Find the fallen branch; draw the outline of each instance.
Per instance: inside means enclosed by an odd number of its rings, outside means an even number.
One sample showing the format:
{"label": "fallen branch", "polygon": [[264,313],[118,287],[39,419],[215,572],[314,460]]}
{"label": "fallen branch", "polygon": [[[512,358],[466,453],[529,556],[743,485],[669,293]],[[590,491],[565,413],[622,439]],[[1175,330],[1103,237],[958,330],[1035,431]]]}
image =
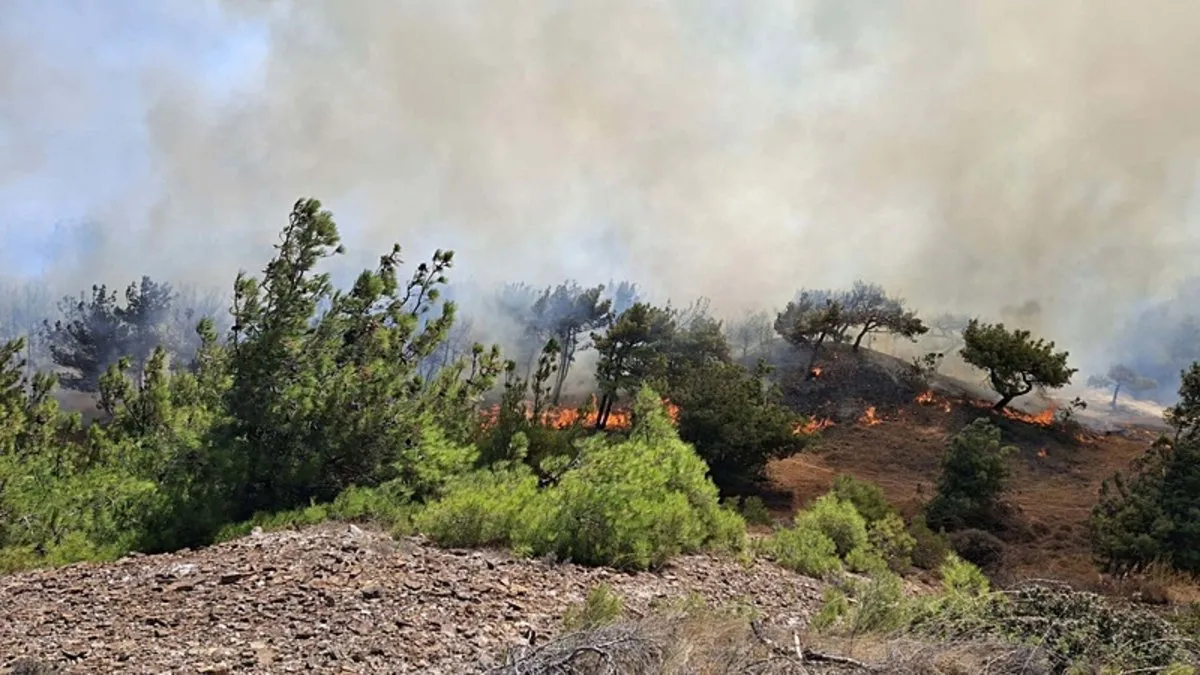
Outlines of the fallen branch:
{"label": "fallen branch", "polygon": [[764,634],[760,620],[756,620],[751,623],[752,631],[761,642],[782,657],[788,658],[799,664],[806,662],[829,663],[848,666],[871,672],[880,672],[880,668],[849,657],[817,651],[800,646],[798,634],[793,635],[795,646],[794,650],[788,650]]}

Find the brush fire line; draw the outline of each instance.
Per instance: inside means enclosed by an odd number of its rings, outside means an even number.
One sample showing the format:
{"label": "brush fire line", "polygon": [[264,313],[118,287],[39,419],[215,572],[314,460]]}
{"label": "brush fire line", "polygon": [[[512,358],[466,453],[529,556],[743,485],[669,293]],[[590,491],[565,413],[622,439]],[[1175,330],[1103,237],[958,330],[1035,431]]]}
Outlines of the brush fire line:
{"label": "brush fire line", "polygon": [[[595,426],[598,420],[599,412],[594,398],[589,408],[552,407],[542,412],[541,424],[556,429],[565,429],[574,426]],[[628,409],[614,409],[609,412],[606,424],[606,429],[626,429],[632,425],[633,412]],[[500,405],[495,405],[481,413],[483,428],[491,428],[497,423],[500,413]],[[679,407],[669,401],[663,401],[668,416],[674,423],[678,423]],[[527,419],[533,419],[533,402],[525,402],[523,406]]]}

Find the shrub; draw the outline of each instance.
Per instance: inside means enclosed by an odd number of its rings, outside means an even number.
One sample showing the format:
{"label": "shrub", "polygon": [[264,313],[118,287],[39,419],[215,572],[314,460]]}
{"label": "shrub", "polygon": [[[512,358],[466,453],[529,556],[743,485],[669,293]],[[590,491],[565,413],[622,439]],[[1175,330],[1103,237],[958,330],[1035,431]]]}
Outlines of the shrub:
{"label": "shrub", "polygon": [[745,523],[737,513],[719,504],[717,489],[707,477],[707,468],[691,447],[679,440],[666,416],[662,402],[652,390],[644,387],[639,393],[634,407],[635,423],[628,440],[612,443],[595,436],[583,445],[581,466],[565,474],[560,483],[546,494],[553,516],[547,522],[557,555],[584,564],[606,564],[623,568],[656,567],[673,555],[709,547],[739,550],[745,547]]}
{"label": "shrub", "polygon": [[871,524],[868,533],[868,540],[872,549],[883,559],[889,569],[895,572],[903,571],[913,564],[913,553],[916,546],[916,539],[907,531],[904,521],[896,513],[890,513]]}
{"label": "shrub", "polygon": [[1160,441],[1134,463],[1128,476],[1116,475],[1102,484],[1099,503],[1094,507],[1089,523],[1093,551],[1100,566],[1109,571],[1136,570],[1161,561],[1176,569],[1189,572],[1200,572],[1200,556],[1194,543],[1200,535],[1194,515],[1200,507],[1200,439],[1184,439],[1174,443]]}
{"label": "shrub", "polygon": [[994,535],[988,532],[976,529],[970,529],[951,533],[949,537],[950,544],[954,551],[965,560],[981,568],[989,568],[999,563],[1002,559],[1006,548],[1004,542]]}
{"label": "shrub", "polygon": [[861,480],[843,473],[835,478],[832,492],[841,500],[851,503],[870,525],[894,513],[894,509],[887,500],[881,488],[877,485],[868,481]]}
{"label": "shrub", "polygon": [[868,535],[866,521],[850,502],[840,500],[835,494],[826,494],[815,501],[810,508],[797,514],[795,521],[796,527],[813,527],[826,535],[835,544],[837,556],[845,558],[852,550],[868,546]]}
{"label": "shrub", "polygon": [[810,521],[796,522],[794,527],[783,529],[773,535],[768,546],[768,553],[777,564],[800,574],[816,578],[820,578],[841,570],[842,565],[834,541]]}
{"label": "shrub", "polygon": [[536,478],[527,469],[519,468],[480,471],[465,476],[454,483],[440,500],[431,503],[418,513],[414,523],[418,529],[440,545],[451,547],[503,546],[534,548],[540,507],[544,500],[538,492]]}
{"label": "shrub", "polygon": [[860,585],[855,594],[857,601],[849,616],[849,627],[854,634],[892,631],[903,627],[908,621],[908,608],[903,591],[903,581],[899,576],[886,570],[873,575],[869,581]]}
{"label": "shrub", "polygon": [[935,496],[926,509],[930,525],[951,530],[972,527],[987,529],[999,527],[1001,513],[1001,496],[1006,489],[1009,475],[1006,459],[1015,449],[1010,446],[1001,446],[1001,430],[983,418],[978,418],[952,438],[944,458]]}
{"label": "shrub", "polygon": [[863,546],[851,550],[844,558],[846,566],[853,572],[875,575],[886,573],[890,570],[887,561],[871,546]]}
{"label": "shrub", "polygon": [[569,607],[564,614],[563,621],[563,627],[568,631],[578,631],[595,629],[613,622],[620,618],[623,611],[623,603],[620,597],[613,592],[610,586],[602,583],[595,586],[590,590],[583,603]]}
{"label": "shrub", "polygon": [[741,502],[739,511],[747,523],[760,526],[769,526],[774,524],[775,520],[760,497],[752,495],[744,498]]}
{"label": "shrub", "polygon": [[919,514],[910,521],[908,531],[914,541],[912,552],[912,564],[919,568],[927,570],[935,570],[940,568],[951,552],[951,547],[947,536],[942,532],[934,532],[928,525],[924,514]]}

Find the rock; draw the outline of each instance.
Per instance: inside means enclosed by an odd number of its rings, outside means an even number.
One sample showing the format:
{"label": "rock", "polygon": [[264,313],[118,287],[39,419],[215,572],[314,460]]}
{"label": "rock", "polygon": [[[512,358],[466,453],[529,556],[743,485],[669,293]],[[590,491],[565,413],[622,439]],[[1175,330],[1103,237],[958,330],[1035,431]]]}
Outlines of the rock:
{"label": "rock", "polygon": [[[473,673],[517,644],[542,644],[561,630],[561,614],[600,581],[611,585],[633,615],[647,613],[654,599],[694,592],[713,603],[748,598],[769,624],[802,624],[821,605],[821,585],[759,560],[745,570],[733,560],[704,556],[682,556],[663,575],[611,573],[558,562],[552,566],[491,552],[439,550],[420,538],[393,539],[370,527],[329,524],[293,531],[262,533],[192,552],[138,557],[109,565],[91,565],[0,576],[0,605],[6,608],[5,621],[0,622],[0,642],[9,652],[49,663],[68,663],[72,673],[124,672],[339,672]],[[351,537],[357,545],[350,553],[341,549]]]}
{"label": "rock", "polygon": [[227,585],[236,583],[252,575],[248,572],[228,572],[220,575],[219,582],[222,585]]}

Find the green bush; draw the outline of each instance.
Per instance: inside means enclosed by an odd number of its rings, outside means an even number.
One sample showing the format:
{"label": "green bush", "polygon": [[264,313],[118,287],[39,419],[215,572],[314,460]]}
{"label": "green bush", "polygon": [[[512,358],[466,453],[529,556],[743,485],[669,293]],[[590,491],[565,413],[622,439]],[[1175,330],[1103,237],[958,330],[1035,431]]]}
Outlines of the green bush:
{"label": "green bush", "polygon": [[450,547],[508,546],[519,550],[534,549],[540,523],[540,510],[545,500],[538,491],[536,478],[524,467],[502,470],[485,470],[466,475],[452,483],[444,496],[417,513],[414,523],[417,529],[440,545]]}
{"label": "green bush", "polygon": [[927,517],[930,525],[951,530],[967,528],[993,529],[999,527],[1001,514],[1001,498],[1007,487],[1009,475],[1006,458],[1016,450],[1010,446],[1001,446],[1001,430],[984,418],[978,418],[952,438],[944,458],[935,496],[927,507]]}
{"label": "green bush", "polygon": [[896,513],[889,513],[883,517],[871,523],[868,532],[868,540],[872,549],[883,559],[889,569],[895,572],[905,571],[913,562],[913,554],[917,541],[908,531],[903,520]]}
{"label": "green bush", "polygon": [[747,523],[760,526],[770,526],[774,524],[775,520],[760,497],[752,495],[744,498],[740,504],[739,512]]}
{"label": "green bush", "polygon": [[505,545],[523,553],[539,555],[552,552],[575,563],[637,569],[659,566],[674,555],[710,548],[738,551],[745,547],[745,523],[736,512],[719,504],[716,488],[706,476],[706,468],[691,447],[678,439],[655,392],[644,387],[635,404],[635,422],[628,439],[615,441],[594,435],[581,445],[578,466],[564,472],[557,483],[540,489],[533,473],[524,464],[500,465],[470,475],[451,484],[443,497],[430,503],[416,518],[416,527],[441,544],[451,546]]}
{"label": "green bush", "polygon": [[934,532],[928,525],[924,514],[919,514],[910,521],[908,531],[914,542],[912,553],[912,564],[921,569],[928,570],[936,570],[940,568],[952,550],[947,536],[941,532]]}
{"label": "green bush", "polygon": [[861,480],[843,473],[835,478],[832,492],[841,500],[851,503],[869,524],[875,523],[894,513],[894,509],[887,500],[882,489],[877,485],[868,481]]}
{"label": "green bush", "polygon": [[1006,547],[1003,541],[991,533],[976,529],[968,529],[950,533],[949,538],[950,544],[954,551],[965,560],[981,568],[988,569],[1000,563],[1003,558]]}
{"label": "green bush", "polygon": [[868,545],[868,534],[866,521],[858,512],[852,503],[843,501],[833,494],[826,494],[818,499],[807,509],[797,514],[795,521],[797,527],[814,527],[823,533],[835,543],[837,556],[844,557],[854,550]]}
{"label": "green bush", "polygon": [[707,468],[692,448],[677,438],[660,401],[651,389],[642,388],[634,404],[635,423],[628,440],[610,443],[596,436],[585,442],[580,467],[571,471],[546,495],[554,515],[548,522],[555,552],[561,557],[585,564],[607,564],[617,567],[642,568],[658,566],[672,556],[709,547],[740,551],[745,545],[745,523],[737,513],[719,504],[717,489],[707,477]]}
{"label": "green bush", "polygon": [[768,554],[776,563],[785,568],[810,577],[821,578],[841,570],[842,566],[834,541],[810,521],[796,523],[794,527],[783,529],[775,533],[770,540],[767,549]]}
{"label": "green bush", "polygon": [[578,631],[589,630],[609,624],[619,619],[623,611],[623,603],[620,597],[612,591],[611,587],[603,583],[595,586],[590,590],[583,603],[569,607],[564,614],[563,621],[563,627],[568,631]]}
{"label": "green bush", "polygon": [[1133,463],[1127,475],[1117,474],[1102,484],[1099,502],[1094,508],[1090,520],[1092,547],[1097,563],[1107,571],[1118,572],[1142,568],[1161,561],[1178,570],[1200,574],[1200,548],[1194,543],[1200,540],[1200,447],[1200,363],[1195,363],[1183,376],[1177,404],[1167,411],[1166,420],[1177,430],[1173,439],[1161,438],[1140,458]]}

